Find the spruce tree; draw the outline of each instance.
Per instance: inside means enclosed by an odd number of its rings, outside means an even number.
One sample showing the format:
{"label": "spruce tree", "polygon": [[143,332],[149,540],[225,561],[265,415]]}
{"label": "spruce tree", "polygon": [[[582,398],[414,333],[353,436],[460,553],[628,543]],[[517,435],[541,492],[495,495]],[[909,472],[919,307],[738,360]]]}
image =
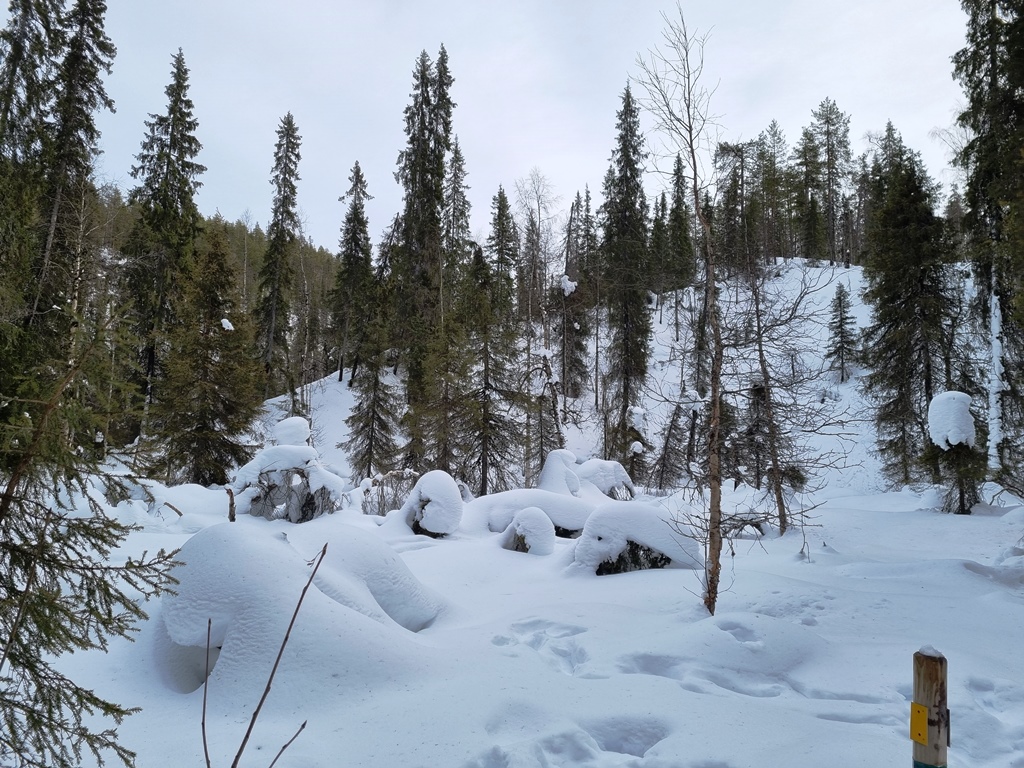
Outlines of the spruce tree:
{"label": "spruce tree", "polygon": [[348,203],[340,237],[337,272],[332,296],[332,323],[338,351],[339,381],[343,380],[346,361],[352,368],[350,386],[359,367],[361,341],[364,336],[373,308],[369,301],[373,278],[372,250],[365,207],[366,201],[374,198],[367,192],[367,184],[358,162],[355,162],[349,179],[350,185],[348,192],[339,199]]}
{"label": "spruce tree", "polygon": [[838,283],[831,306],[831,316],[828,324],[829,340],[824,359],[830,362],[830,369],[838,373],[840,383],[845,383],[852,375],[852,367],[856,360],[857,341],[855,320],[851,313],[851,303],[849,292],[844,283]]}
{"label": "spruce tree", "polygon": [[630,409],[638,405],[647,374],[651,327],[650,311],[647,301],[649,261],[647,239],[647,205],[643,182],[644,163],[646,158],[639,123],[639,110],[628,85],[623,93],[621,110],[617,114],[617,138],[605,184],[603,250],[606,260],[608,315],[612,339],[609,348],[610,431],[606,440],[606,456],[631,461],[634,454],[630,446],[643,439],[631,423]]}
{"label": "spruce tree", "polygon": [[[583,243],[583,200],[579,192],[570,208],[565,235],[565,262],[562,279],[550,289],[552,314],[559,319],[555,360],[563,398],[579,398],[587,382],[588,373],[587,360],[587,345],[590,332],[586,292],[581,286],[582,279],[581,270]],[[568,413],[564,402],[562,409],[564,419]]]}
{"label": "spruce tree", "polygon": [[103,85],[102,75],[110,73],[116,49],[104,31],[106,4],[103,0],[76,0],[61,18],[64,37],[63,56],[48,87],[54,95],[41,148],[43,189],[41,212],[45,229],[34,263],[26,326],[34,328],[39,339],[48,337],[52,344],[49,351],[56,351],[70,339],[67,316],[49,311],[52,306],[62,306],[74,290],[74,282],[79,273],[75,263],[79,255],[75,248],[75,212],[66,205],[70,196],[80,194],[91,185],[90,178],[99,138],[94,115],[101,109],[113,110],[114,106]]}
{"label": "spruce tree", "polygon": [[395,317],[396,333],[406,371],[405,381],[408,406],[405,422],[408,438],[405,461],[409,468],[421,470],[425,467],[425,423],[431,374],[429,367],[430,347],[440,328],[442,314],[441,277],[444,261],[442,220],[446,158],[451,145],[453,103],[449,95],[452,79],[448,66],[447,53],[442,45],[435,65],[425,51],[421,52],[414,69],[412,101],[405,109],[406,148],[399,155],[396,176],[404,191],[400,239],[394,265],[397,313]]}
{"label": "spruce tree", "polygon": [[793,152],[793,169],[795,176],[797,195],[795,203],[800,253],[804,258],[813,262],[824,256],[827,251],[827,240],[825,230],[825,223],[820,201],[823,194],[823,166],[822,153],[817,134],[810,128],[804,128]]}
{"label": "spruce tree", "polygon": [[21,0],[10,4],[7,26],[0,31],[0,274],[4,275],[0,290],[0,356],[20,359],[15,329],[21,325],[26,311],[25,304],[31,300],[33,262],[41,247],[36,223],[42,203],[41,146],[47,113],[53,102],[54,77],[64,41],[61,19],[62,3],[57,0]]}
{"label": "spruce tree", "polygon": [[176,319],[165,334],[167,350],[165,392],[153,409],[153,436],[160,444],[156,454],[168,480],[209,485],[227,483],[229,468],[243,464],[251,457],[251,448],[245,438],[262,405],[258,362],[251,356],[252,334],[249,318],[241,314],[235,277],[229,265],[227,242],[221,224],[217,221],[183,277],[182,286],[172,308]]}
{"label": "spruce tree", "polygon": [[848,179],[852,160],[849,139],[849,115],[840,111],[832,99],[826,97],[812,114],[813,120],[810,130],[814,133],[821,152],[821,184],[822,200],[821,211],[825,229],[824,235],[826,251],[830,264],[834,264],[841,256],[841,219],[843,191]]}
{"label": "spruce tree", "polygon": [[168,588],[171,558],[163,553],[123,561],[115,555],[132,528],[110,517],[97,500],[97,485],[117,489],[118,478],[105,476],[98,465],[97,442],[106,423],[121,410],[118,385],[110,377],[109,360],[124,347],[115,332],[121,317],[113,314],[98,324],[72,318],[74,359],[56,358],[21,369],[3,396],[11,408],[0,421],[0,764],[29,768],[73,768],[89,761],[113,757],[130,766],[135,755],[118,741],[116,725],[134,710],[110,701],[70,679],[63,671],[59,656],[77,651],[105,649],[112,638],[130,637],[138,620],[145,619],[142,601]]}
{"label": "spruce tree", "polygon": [[968,174],[963,197],[967,207],[965,222],[979,291],[978,309],[989,327],[992,381],[989,398],[989,464],[998,481],[1024,492],[1024,372],[1018,362],[1024,354],[1024,222],[1024,17],[1024,8],[1018,0],[960,0],[967,17],[966,46],[953,57],[955,77],[963,87],[968,103],[957,120],[972,135],[957,159]]}
{"label": "spruce tree", "polygon": [[370,287],[370,312],[361,345],[362,363],[354,374],[350,385],[359,404],[346,419],[350,437],[343,445],[349,462],[352,482],[357,484],[364,479],[388,473],[396,468],[399,455],[397,439],[399,431],[400,403],[396,384],[392,383],[387,359],[386,276],[379,270]]}
{"label": "spruce tree", "polygon": [[294,278],[294,271],[291,260],[298,243],[299,223],[297,205],[298,164],[301,159],[300,151],[301,139],[292,114],[288,112],[281,120],[277,132],[271,181],[274,190],[270,221],[267,232],[268,245],[258,277],[258,299],[254,312],[257,325],[257,344],[265,378],[264,397],[284,391],[292,392],[292,408],[296,411],[295,382],[288,353],[289,317],[289,294]]}
{"label": "spruce tree", "polygon": [[[875,207],[868,236],[869,254],[863,271],[868,285],[864,296],[872,306],[873,320],[866,332],[866,356],[871,370],[864,381],[868,392],[876,402],[876,423],[885,471],[893,482],[904,485],[917,479],[927,437],[926,410],[931,399],[942,389],[942,356],[947,340],[948,308],[952,302],[944,265],[941,221],[933,211],[935,189],[916,154],[908,150],[890,124],[875,166]],[[938,465],[932,462],[930,469],[933,481],[938,482]]]}
{"label": "spruce tree", "polygon": [[163,375],[162,352],[158,339],[172,321],[172,296],[174,287],[185,274],[199,231],[201,218],[194,199],[202,183],[197,178],[207,169],[195,160],[202,147],[195,134],[198,124],[193,112],[194,106],[188,95],[188,72],[181,49],[172,58],[172,82],[166,87],[167,107],[165,114],[151,114],[145,122],[147,133],[130,174],[140,183],[130,194],[130,201],[138,206],[139,218],[127,245],[129,261],[126,273],[126,293],[133,298],[136,331],[139,341],[145,402],[147,407],[154,401],[155,380]]}

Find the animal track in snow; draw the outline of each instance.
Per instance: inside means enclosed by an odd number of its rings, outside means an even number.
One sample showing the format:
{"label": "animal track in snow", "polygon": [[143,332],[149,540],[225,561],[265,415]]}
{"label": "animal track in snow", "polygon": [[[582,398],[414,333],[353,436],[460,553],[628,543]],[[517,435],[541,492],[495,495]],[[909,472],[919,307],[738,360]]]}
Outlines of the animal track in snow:
{"label": "animal track in snow", "polygon": [[570,676],[580,676],[581,669],[590,659],[589,652],[573,638],[587,631],[584,627],[553,622],[538,618],[526,620],[512,624],[510,628],[511,635],[498,635],[492,638],[492,643],[497,646],[523,645],[537,652],[542,659],[557,671]]}

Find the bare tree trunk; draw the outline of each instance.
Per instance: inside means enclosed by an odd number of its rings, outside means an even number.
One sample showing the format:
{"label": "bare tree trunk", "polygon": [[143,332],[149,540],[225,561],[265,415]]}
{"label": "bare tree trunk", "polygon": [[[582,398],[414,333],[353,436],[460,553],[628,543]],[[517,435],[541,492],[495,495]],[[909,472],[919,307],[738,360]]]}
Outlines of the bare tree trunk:
{"label": "bare tree trunk", "polygon": [[717,273],[711,224],[701,204],[701,184],[702,166],[699,157],[708,147],[708,132],[714,121],[709,112],[710,93],[699,84],[704,64],[703,53],[707,35],[690,34],[680,6],[677,2],[677,19],[664,14],[663,48],[637,60],[641,70],[640,81],[647,91],[646,107],[654,117],[658,127],[680,146],[690,164],[694,210],[704,235],[705,277],[707,284],[707,321],[711,329],[710,412],[708,431],[708,458],[709,506],[707,523],[704,603],[710,613],[715,614],[720,581],[722,544],[721,402],[724,350],[716,284]]}

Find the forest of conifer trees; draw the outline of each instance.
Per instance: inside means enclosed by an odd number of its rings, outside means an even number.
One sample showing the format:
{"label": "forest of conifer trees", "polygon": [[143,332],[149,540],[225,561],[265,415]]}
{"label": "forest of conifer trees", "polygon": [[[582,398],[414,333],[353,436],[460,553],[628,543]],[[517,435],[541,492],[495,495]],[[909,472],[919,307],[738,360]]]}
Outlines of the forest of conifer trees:
{"label": "forest of conifer trees", "polygon": [[[705,480],[712,420],[724,477],[775,490],[780,528],[787,524],[782,490],[804,483],[814,463],[786,440],[793,426],[816,424],[801,402],[816,397],[802,371],[779,369],[768,349],[786,348],[786,324],[800,311],[797,298],[771,294],[772,270],[789,260],[863,270],[873,320],[862,338],[851,331],[848,294],[834,293],[828,359],[841,383],[862,368],[887,477],[893,484],[988,478],[1024,491],[1024,5],[1020,0],[961,0],[969,18],[967,42],[951,66],[968,99],[957,121],[966,138],[956,157],[967,185],[943,191],[893,124],[879,126],[864,152],[853,154],[847,113],[829,97],[808,106],[808,124],[792,141],[773,120],[754,140],[716,143],[708,178],[700,178],[681,142],[667,184],[653,192],[640,112],[659,97],[650,80],[624,84],[617,113],[607,115],[609,156],[601,190],[577,190],[562,211],[540,172],[494,190],[484,242],[472,236],[466,178],[474,159],[462,155],[451,88],[465,62],[451,61],[444,47],[411,60],[411,97],[403,115],[406,144],[394,148],[403,204],[374,243],[364,207],[377,182],[352,165],[336,251],[311,243],[300,227],[296,184],[303,170],[301,115],[284,114],[266,154],[273,210],[266,224],[202,215],[195,202],[206,168],[198,162],[203,132],[189,96],[190,72],[182,51],[170,52],[165,108],[138,126],[139,145],[129,190],[96,183],[97,113],[114,108],[103,84],[116,62],[116,43],[104,33],[104,0],[12,0],[0,39],[0,483],[0,637],[10,637],[0,660],[4,717],[9,717],[11,668],[37,655],[12,640],[28,631],[44,637],[59,611],[77,610],[13,598],[60,574],[59,557],[30,548],[42,536],[103,549],[117,540],[117,528],[67,526],[56,486],[84,482],[111,453],[140,474],[178,483],[222,484],[250,456],[249,431],[265,399],[288,394],[291,414],[309,415],[308,387],[329,375],[342,378],[361,404],[349,420],[351,482],[395,471],[446,470],[478,495],[533,484],[549,451],[564,447],[564,427],[594,411],[602,421],[596,455],[623,463],[636,483],[657,490]],[[688,402],[677,402],[663,432],[653,436],[637,430],[654,315],[673,324]],[[971,394],[989,445],[954,467],[941,461],[928,440],[927,409],[933,396],[948,389]],[[110,605],[128,605],[124,583],[157,592],[167,584],[163,554],[112,575],[83,575],[79,590],[106,589]],[[715,355],[753,359],[755,371],[742,389],[712,387]],[[87,647],[101,633],[124,632],[118,620],[80,616],[62,647]],[[31,765],[69,764],[67,754],[50,753]],[[105,746],[103,733],[86,746]]]}

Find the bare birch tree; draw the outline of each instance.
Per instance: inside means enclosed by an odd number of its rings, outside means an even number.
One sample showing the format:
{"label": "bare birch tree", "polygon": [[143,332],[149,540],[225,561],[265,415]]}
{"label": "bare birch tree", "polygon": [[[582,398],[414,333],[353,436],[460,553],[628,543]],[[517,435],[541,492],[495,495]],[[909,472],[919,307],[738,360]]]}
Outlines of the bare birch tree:
{"label": "bare birch tree", "polygon": [[709,504],[705,542],[704,604],[713,616],[716,609],[721,571],[722,531],[721,408],[723,353],[722,331],[716,280],[716,258],[709,214],[704,207],[702,191],[707,187],[704,166],[712,145],[710,133],[716,122],[709,109],[713,91],[703,85],[704,51],[708,36],[688,29],[681,6],[677,4],[675,17],[663,14],[665,24],[661,45],[638,58],[639,73],[638,82],[647,93],[641,104],[653,118],[666,143],[681,153],[689,168],[694,212],[703,233],[702,251],[704,272],[706,316],[711,338],[711,362],[709,374],[709,401],[707,471],[709,490]]}

